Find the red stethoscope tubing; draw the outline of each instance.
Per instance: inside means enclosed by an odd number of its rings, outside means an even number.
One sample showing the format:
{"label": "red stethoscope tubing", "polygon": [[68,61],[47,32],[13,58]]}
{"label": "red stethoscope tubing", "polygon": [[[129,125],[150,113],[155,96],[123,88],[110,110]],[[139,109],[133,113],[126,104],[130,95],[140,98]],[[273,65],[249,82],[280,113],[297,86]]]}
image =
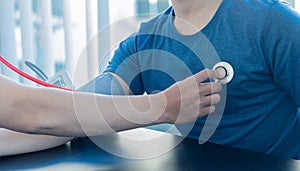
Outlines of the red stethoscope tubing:
{"label": "red stethoscope tubing", "polygon": [[48,83],[31,76],[28,74],[20,70],[7,61],[7,60],[0,55],[0,61],[12,70],[20,75],[25,78],[43,86],[52,88],[63,89],[61,90],[75,91],[67,88],[60,87],[52,84],[50,84]]}

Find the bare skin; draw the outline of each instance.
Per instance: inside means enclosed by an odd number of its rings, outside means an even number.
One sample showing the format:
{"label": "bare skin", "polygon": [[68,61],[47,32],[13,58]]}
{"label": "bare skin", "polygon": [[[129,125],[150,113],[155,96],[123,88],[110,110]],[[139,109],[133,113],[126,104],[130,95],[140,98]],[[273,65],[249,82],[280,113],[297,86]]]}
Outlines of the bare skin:
{"label": "bare skin", "polygon": [[174,25],[178,32],[184,35],[189,35],[194,34],[199,31],[203,29],[209,22],[212,19],[222,2],[222,0],[209,0],[211,1],[203,0],[172,0],[172,2],[174,9],[175,14]]}
{"label": "bare skin", "polygon": [[[173,5],[176,16],[174,24],[178,32],[185,35],[193,34],[200,30],[204,28],[211,19],[217,10],[222,0],[214,0],[210,1],[204,0],[172,0]],[[63,144],[73,138],[63,137],[56,137],[44,135],[33,135],[21,133],[16,132],[2,128],[0,128],[0,135],[1,139],[0,148],[0,156],[31,152],[33,151],[37,151],[57,146]],[[127,90],[129,86],[123,85],[124,89]],[[122,80],[123,79],[115,75],[118,80]],[[30,144],[41,144],[38,146],[33,146]],[[166,96],[171,96],[170,94]],[[206,86],[206,88],[210,86]],[[169,92],[165,92],[168,94]]]}
{"label": "bare skin", "polygon": [[[1,127],[4,128],[26,133],[54,135],[57,136],[72,136],[101,135],[134,128],[156,124],[165,123],[174,123],[179,124],[191,122],[214,111],[214,105],[220,102],[220,97],[217,93],[221,91],[221,86],[217,83],[208,83],[198,84],[210,78],[217,78],[217,72],[210,70],[204,70],[199,73],[175,84],[161,93],[145,96],[114,96],[96,95],[88,93],[70,92],[56,89],[27,87],[16,83],[4,77],[0,77],[0,99],[1,103],[0,120]],[[84,116],[84,120],[90,124],[83,129],[78,119],[79,115]],[[140,116],[144,110],[154,115],[146,115]],[[100,112],[96,111],[93,101],[99,106]],[[125,118],[135,118],[139,122],[133,122]],[[77,107],[74,107],[73,97],[77,102]],[[123,106],[127,106],[120,111],[116,108]],[[187,89],[190,91],[181,91]],[[10,94],[6,93],[9,90]],[[98,115],[102,116],[97,118]]]}

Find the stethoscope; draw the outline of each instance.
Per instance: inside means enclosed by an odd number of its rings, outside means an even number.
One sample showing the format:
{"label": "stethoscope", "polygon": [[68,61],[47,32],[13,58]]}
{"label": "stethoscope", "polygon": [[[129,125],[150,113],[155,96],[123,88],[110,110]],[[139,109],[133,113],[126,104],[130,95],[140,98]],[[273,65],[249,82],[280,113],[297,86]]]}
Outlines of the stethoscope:
{"label": "stethoscope", "polygon": [[52,84],[50,84],[42,80],[40,80],[22,71],[10,63],[3,57],[0,54],[0,62],[1,62],[6,65],[6,66],[12,70],[25,78],[27,78],[27,79],[32,81],[40,85],[47,87],[55,88],[64,90],[73,91],[74,91],[74,90],[62,87],[57,86]]}
{"label": "stethoscope", "polygon": [[[213,70],[217,71],[219,75],[219,78],[215,78],[214,81],[219,83],[222,84],[228,84],[232,79],[234,75],[234,71],[232,66],[228,63],[223,61],[224,62],[219,62],[214,65]],[[33,77],[25,73],[17,68],[11,64],[0,55],[0,62],[4,63],[7,66],[14,71],[26,78],[41,85],[48,87],[57,88],[71,91],[75,91],[69,89],[56,86],[43,81]]]}
{"label": "stethoscope", "polygon": [[219,78],[215,78],[214,81],[219,83],[222,84],[228,84],[232,79],[234,75],[234,71],[233,67],[228,63],[223,61],[222,62],[218,62],[218,63],[214,65],[213,70],[217,71],[219,75]]}

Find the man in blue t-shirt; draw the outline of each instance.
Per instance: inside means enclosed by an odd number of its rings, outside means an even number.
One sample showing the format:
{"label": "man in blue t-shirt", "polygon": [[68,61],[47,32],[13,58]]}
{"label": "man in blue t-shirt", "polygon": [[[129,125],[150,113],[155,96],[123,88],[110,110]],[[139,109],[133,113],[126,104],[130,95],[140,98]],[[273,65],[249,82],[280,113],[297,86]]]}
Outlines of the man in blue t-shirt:
{"label": "man in blue t-shirt", "polygon": [[[164,90],[176,81],[181,80],[206,68],[211,68],[219,60],[229,62],[234,67],[235,75],[231,82],[227,84],[227,90],[226,103],[222,118],[217,128],[208,140],[212,142],[290,158],[297,158],[300,151],[300,122],[297,112],[300,105],[300,56],[300,16],[281,1],[273,0],[266,1],[254,0],[245,1],[241,0],[225,0],[220,4],[201,1],[173,1],[173,6],[160,15],[147,22],[142,24],[138,32],[125,40],[120,44],[108,66],[106,72],[112,73],[127,84],[134,94],[153,93]],[[198,139],[203,129],[206,118],[202,118],[197,121],[192,130],[188,133],[188,137]],[[212,10],[208,13],[198,8],[206,4]],[[178,130],[184,133],[186,125],[177,125]],[[101,87],[98,93],[104,93],[108,91],[101,92]],[[101,83],[95,88],[100,87]]]}
{"label": "man in blue t-shirt", "polygon": [[[235,74],[231,82],[226,85],[226,93],[222,97],[223,102],[222,117],[220,121],[216,121],[218,125],[212,136],[208,137],[208,141],[212,142],[289,158],[298,158],[300,153],[300,121],[297,112],[300,105],[300,71],[298,67],[300,63],[300,16],[284,3],[277,0],[215,0],[211,1],[201,0],[172,0],[172,6],[163,13],[149,21],[142,24],[138,32],[121,42],[105,72],[114,78],[113,84],[107,84],[107,77],[100,76],[79,90],[108,94],[133,94],[154,93],[164,90],[177,81],[181,80],[206,68],[212,68],[217,61],[225,61],[231,64],[234,69]],[[201,136],[207,118],[200,118],[189,132],[185,131],[191,125],[176,125],[180,132],[186,133],[188,137],[201,140]]]}

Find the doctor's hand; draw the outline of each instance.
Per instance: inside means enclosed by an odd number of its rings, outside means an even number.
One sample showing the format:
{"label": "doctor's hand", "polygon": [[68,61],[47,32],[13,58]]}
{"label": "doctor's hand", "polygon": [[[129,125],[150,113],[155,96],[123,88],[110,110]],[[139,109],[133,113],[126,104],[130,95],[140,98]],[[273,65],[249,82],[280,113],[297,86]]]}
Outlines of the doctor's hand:
{"label": "doctor's hand", "polygon": [[181,124],[195,121],[199,118],[212,113],[215,111],[215,105],[219,103],[221,99],[220,94],[222,88],[221,84],[214,82],[203,82],[211,78],[218,78],[218,74],[216,71],[206,69],[194,75],[189,77],[182,81],[176,83],[164,91],[159,94],[163,95],[166,102],[165,111],[161,118],[162,122],[178,124]]}

